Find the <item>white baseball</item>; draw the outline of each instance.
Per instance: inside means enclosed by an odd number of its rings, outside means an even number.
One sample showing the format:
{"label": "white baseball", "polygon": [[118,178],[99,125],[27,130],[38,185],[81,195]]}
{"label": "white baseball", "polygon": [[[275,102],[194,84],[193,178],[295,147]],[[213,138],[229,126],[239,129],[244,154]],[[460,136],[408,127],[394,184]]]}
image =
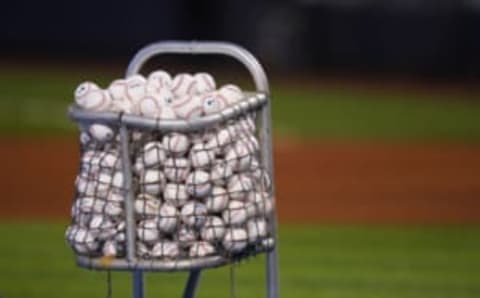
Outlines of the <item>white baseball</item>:
{"label": "white baseball", "polygon": [[227,208],[223,211],[222,216],[225,222],[228,224],[236,226],[240,225],[246,222],[248,215],[246,205],[244,202],[232,200],[228,203]]}
{"label": "white baseball", "polygon": [[196,95],[185,95],[175,100],[171,106],[173,109],[177,118],[182,119],[189,120],[197,118],[203,115],[203,103],[200,97]]}
{"label": "white baseball", "polygon": [[131,76],[126,79],[126,92],[127,96],[134,105],[135,105],[139,102],[141,98],[145,97],[146,93],[146,79],[142,76],[138,74]]}
{"label": "white baseball", "polygon": [[126,99],[127,97],[127,85],[126,80],[122,79],[118,79],[111,82],[111,83],[107,89],[113,101],[122,101]]}
{"label": "white baseball", "polygon": [[204,115],[208,115],[216,113],[221,111],[227,107],[229,106],[228,101],[225,99],[226,98],[217,92],[211,92],[204,95],[200,96],[200,100],[202,105]]}
{"label": "white baseball", "polygon": [[210,178],[213,183],[220,186],[225,185],[227,180],[233,175],[233,170],[230,164],[221,160],[217,160],[215,161],[210,173],[211,177]]}
{"label": "white baseball", "polygon": [[227,207],[229,200],[228,194],[226,190],[222,187],[214,186],[210,195],[205,200],[205,204],[209,212],[213,212],[216,213],[221,212]]}
{"label": "white baseball", "polygon": [[141,193],[147,193],[153,195],[157,195],[161,193],[166,183],[164,173],[157,169],[147,169],[140,177],[140,181],[139,183]]}
{"label": "white baseball", "polygon": [[157,227],[158,221],[155,219],[146,219],[148,220],[141,221],[138,223],[137,228],[137,236],[139,240],[149,243],[153,243],[159,239],[159,231]]}
{"label": "white baseball", "polygon": [[144,258],[148,257],[150,255],[150,251],[146,244],[142,242],[138,242],[137,240],[136,247],[136,252],[137,256]]}
{"label": "white baseball", "polygon": [[172,79],[169,73],[165,71],[159,70],[151,73],[148,77],[146,84],[146,88],[147,92],[149,95],[153,95],[157,94],[161,91],[159,90],[169,89],[172,82]]}
{"label": "white baseball", "polygon": [[173,93],[177,98],[181,97],[185,95],[193,94],[196,82],[194,78],[191,74],[183,73],[179,74],[177,74],[174,78],[171,84],[171,90]]}
{"label": "white baseball", "polygon": [[202,170],[195,170],[188,175],[186,181],[187,192],[192,196],[198,198],[202,198],[209,195],[212,187],[210,180],[210,174]]}
{"label": "white baseball", "polygon": [[235,170],[240,172],[245,170],[249,168],[253,158],[251,152],[245,143],[241,141],[237,141],[232,147],[231,145],[225,155],[225,161]]}
{"label": "white baseball", "polygon": [[204,144],[200,143],[197,143],[191,148],[190,153],[190,159],[191,163],[194,168],[203,168],[208,166],[212,163],[215,158],[215,155],[212,149],[206,149]]}
{"label": "white baseball", "polygon": [[247,222],[247,230],[249,242],[252,243],[256,242],[261,239],[267,237],[268,233],[268,225],[266,220],[262,218],[255,218],[257,219],[252,219]]}
{"label": "white baseball", "polygon": [[189,251],[189,256],[193,258],[198,257],[204,257],[210,255],[215,254],[215,249],[213,245],[205,241],[200,241],[198,242],[194,242],[190,248]]}
{"label": "white baseball", "polygon": [[96,183],[91,179],[88,177],[88,173],[84,172],[81,172],[76,178],[75,183],[76,189],[78,193],[79,194],[83,196],[94,196],[95,194]]}
{"label": "white baseball", "polygon": [[109,257],[113,257],[117,255],[117,244],[112,240],[108,240],[103,244],[102,251],[103,256]]}
{"label": "white baseball", "polygon": [[183,246],[188,246],[193,242],[197,240],[198,236],[194,228],[188,226],[182,225],[178,231],[176,237],[177,235],[177,241]]}
{"label": "white baseball", "polygon": [[87,254],[93,252],[97,250],[99,246],[99,242],[95,240],[94,236],[92,234],[89,230],[77,226],[73,226],[67,230],[67,238],[77,253],[82,254]]}
{"label": "white baseball", "polygon": [[101,124],[92,124],[88,129],[88,131],[91,137],[95,140],[99,142],[106,142],[110,141],[114,138],[115,134],[114,132],[109,126]]}
{"label": "white baseball", "polygon": [[223,239],[223,237],[225,233],[225,225],[223,221],[220,217],[212,216],[208,216],[201,230],[200,234],[203,240],[208,241],[217,241]]}
{"label": "white baseball", "polygon": [[166,202],[171,202],[174,206],[179,207],[183,206],[187,201],[189,197],[186,188],[187,187],[183,184],[168,183],[165,187],[163,194],[163,197]]}
{"label": "white baseball", "polygon": [[163,146],[163,147],[174,156],[178,157],[182,156],[188,151],[190,144],[190,142],[188,136],[178,133],[172,133],[165,135],[162,140]]}
{"label": "white baseball", "polygon": [[141,160],[143,163],[145,168],[158,167],[162,165],[166,161],[167,157],[166,151],[161,142],[156,141],[152,141],[145,144],[141,153]]}
{"label": "white baseball", "polygon": [[254,154],[259,151],[260,147],[259,143],[256,137],[253,135],[249,133],[242,133],[239,138],[238,142],[241,143],[243,143],[248,149],[251,154]]}
{"label": "white baseball", "polygon": [[222,243],[223,243],[224,248],[228,251],[232,253],[236,253],[240,252],[246,248],[248,238],[246,230],[241,228],[233,228],[231,229],[227,229],[225,236]]}
{"label": "white baseball", "polygon": [[213,76],[208,73],[204,72],[199,72],[201,73],[196,73],[193,77],[195,81],[194,90],[195,94],[202,94],[208,92],[214,91],[216,88],[216,84],[214,79]]}
{"label": "white baseball", "polygon": [[238,130],[243,132],[253,134],[256,130],[256,125],[253,116],[247,116],[247,117],[239,119],[236,123],[236,126]]}
{"label": "white baseball", "polygon": [[152,216],[156,216],[159,214],[161,203],[160,205],[160,200],[159,200],[152,196],[147,194],[142,194],[137,197],[137,198],[134,203],[134,208],[137,215],[146,216],[150,217]]}
{"label": "white baseball", "polygon": [[232,105],[239,102],[240,100],[244,98],[244,96],[242,90],[237,86],[232,84],[228,84],[221,87],[218,91],[219,93],[227,99],[229,105]]}
{"label": "white baseball", "polygon": [[181,212],[181,217],[183,222],[187,225],[191,227],[201,227],[204,223],[206,219],[207,211],[207,209],[205,205],[201,203],[194,201],[190,201],[185,204],[182,208],[180,214]]}
{"label": "white baseball", "polygon": [[125,195],[120,191],[114,190],[110,190],[112,191],[109,191],[105,199],[107,202],[116,203],[123,203],[125,200]]}
{"label": "white baseball", "polygon": [[169,158],[165,161],[164,168],[164,173],[167,179],[172,182],[180,183],[185,181],[190,172],[190,163],[188,159],[184,158]]}
{"label": "white baseball", "polygon": [[244,174],[236,174],[238,175],[233,175],[229,180],[227,186],[227,191],[232,199],[241,200],[245,199],[245,198],[249,192],[253,190],[254,186],[252,179],[248,176]]}
{"label": "white baseball", "polygon": [[214,150],[222,148],[228,145],[233,143],[237,136],[237,132],[235,127],[233,126],[228,126],[222,129],[221,129],[208,140],[206,144],[206,148]]}
{"label": "white baseball", "polygon": [[92,197],[79,197],[75,202],[72,207],[73,213],[77,214],[78,212],[89,213],[93,213],[100,214],[105,213],[106,215],[115,216],[122,214],[123,210],[120,203],[114,202],[110,202],[100,199]]}
{"label": "white baseball", "polygon": [[176,207],[172,204],[168,202],[165,202],[161,207],[159,212],[158,223],[158,228],[163,232],[167,233],[171,233],[176,227],[178,223],[178,213]]}
{"label": "white baseball", "polygon": [[180,255],[180,251],[179,247],[177,243],[172,241],[171,241],[166,240],[155,243],[151,251],[151,256],[155,258],[174,258]]}
{"label": "white baseball", "polygon": [[94,215],[93,215],[90,221],[88,227],[91,234],[96,238],[103,240],[113,237],[116,233],[115,225],[113,223],[110,219],[102,214],[96,214]]}
{"label": "white baseball", "polygon": [[274,205],[268,193],[266,192],[252,192],[247,195],[247,212],[250,217],[259,216],[270,216],[273,211]]}
{"label": "white baseball", "polygon": [[111,104],[112,100],[108,92],[100,89],[95,83],[89,82],[84,82],[77,87],[74,94],[77,105],[84,109],[94,111],[107,111]]}
{"label": "white baseball", "polygon": [[153,96],[146,96],[139,100],[137,104],[137,110],[139,115],[151,118],[156,118],[164,120],[169,119],[169,120],[177,118],[174,110],[168,105],[161,102],[163,101],[168,101],[172,99],[169,95],[157,95],[162,98],[157,98]]}

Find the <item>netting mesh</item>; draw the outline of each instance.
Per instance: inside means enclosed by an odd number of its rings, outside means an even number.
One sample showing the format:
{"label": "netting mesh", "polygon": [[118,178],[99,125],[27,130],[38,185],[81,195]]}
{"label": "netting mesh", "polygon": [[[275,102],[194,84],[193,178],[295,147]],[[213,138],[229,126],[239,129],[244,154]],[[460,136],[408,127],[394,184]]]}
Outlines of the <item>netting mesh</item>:
{"label": "netting mesh", "polygon": [[270,226],[274,206],[271,196],[271,179],[260,163],[260,148],[256,125],[255,114],[251,113],[225,122],[214,127],[188,133],[167,133],[137,130],[130,131],[129,164],[122,165],[118,129],[112,129],[107,140],[99,140],[85,135],[81,135],[81,159],[79,172],[75,182],[76,193],[72,208],[72,221],[66,233],[68,242],[77,254],[92,257],[126,258],[126,223],[125,202],[127,190],[123,188],[124,178],[122,172],[124,166],[131,168],[135,218],[135,245],[136,257],[140,260],[177,260],[194,259],[209,256],[219,256],[233,260],[272,248],[274,244]]}

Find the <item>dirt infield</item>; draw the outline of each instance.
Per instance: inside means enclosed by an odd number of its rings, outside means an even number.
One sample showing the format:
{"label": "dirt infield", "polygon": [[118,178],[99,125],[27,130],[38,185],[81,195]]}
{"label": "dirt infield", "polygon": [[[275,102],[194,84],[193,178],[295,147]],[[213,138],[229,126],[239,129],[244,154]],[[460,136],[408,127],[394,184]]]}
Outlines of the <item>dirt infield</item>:
{"label": "dirt infield", "polygon": [[[279,216],[281,222],[414,223],[480,223],[480,145],[456,145],[362,144],[299,142],[284,141],[275,143],[276,178]],[[0,218],[68,218],[73,189],[73,183],[78,161],[78,148],[75,139],[56,139],[29,140],[0,139],[0,159],[3,169],[0,173],[1,201]]]}

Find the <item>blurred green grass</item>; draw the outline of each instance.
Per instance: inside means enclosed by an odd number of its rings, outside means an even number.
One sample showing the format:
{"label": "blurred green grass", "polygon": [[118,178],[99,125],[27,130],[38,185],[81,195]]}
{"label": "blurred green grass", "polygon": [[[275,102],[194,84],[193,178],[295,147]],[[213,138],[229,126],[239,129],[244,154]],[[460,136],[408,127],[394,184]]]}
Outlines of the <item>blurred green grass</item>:
{"label": "blurred green grass", "polygon": [[[405,141],[450,141],[477,142],[480,138],[480,101],[474,99],[475,95],[458,93],[420,92],[413,90],[402,90],[390,91],[348,87],[342,88],[328,87],[324,84],[322,88],[303,88],[297,85],[273,84],[273,108],[274,132],[278,135],[298,137],[332,139],[398,140]],[[87,71],[75,73],[64,70],[47,71],[43,73],[38,71],[21,70],[0,73],[0,135],[21,135],[70,134],[75,132],[75,125],[67,119],[66,108],[72,100],[72,92],[78,84],[87,78],[94,80],[104,87],[116,76],[112,73]]]}
{"label": "blurred green grass", "polygon": [[[282,297],[360,298],[365,297],[405,298],[480,297],[480,226],[416,226],[398,227],[365,226],[281,225],[280,230],[280,273]],[[59,297],[103,297],[106,293],[106,273],[75,268],[73,255],[63,240],[64,224],[33,222],[29,223],[4,223],[0,225],[0,265],[0,296],[12,298]],[[236,292],[238,297],[263,297],[264,289],[263,256],[238,264],[235,268],[237,280]],[[147,274],[147,297],[179,297],[186,277],[185,273]],[[229,297],[229,267],[206,271],[199,289],[199,297]],[[130,297],[130,282],[128,273],[113,273],[113,297]]]}

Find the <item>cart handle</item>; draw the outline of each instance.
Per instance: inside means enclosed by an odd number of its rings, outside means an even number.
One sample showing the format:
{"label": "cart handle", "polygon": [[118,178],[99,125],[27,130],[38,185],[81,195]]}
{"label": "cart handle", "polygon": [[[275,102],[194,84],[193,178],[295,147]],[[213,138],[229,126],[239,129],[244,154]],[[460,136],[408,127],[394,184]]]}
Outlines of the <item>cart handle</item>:
{"label": "cart handle", "polygon": [[163,41],[151,44],[139,50],[131,61],[126,72],[126,76],[128,77],[138,73],[143,65],[151,58],[156,55],[165,54],[194,54],[225,55],[233,58],[242,63],[248,70],[253,78],[257,91],[270,94],[268,81],[263,68],[256,58],[248,51],[242,47],[231,43],[211,41],[200,41],[202,42],[192,41],[188,42],[182,41]]}

